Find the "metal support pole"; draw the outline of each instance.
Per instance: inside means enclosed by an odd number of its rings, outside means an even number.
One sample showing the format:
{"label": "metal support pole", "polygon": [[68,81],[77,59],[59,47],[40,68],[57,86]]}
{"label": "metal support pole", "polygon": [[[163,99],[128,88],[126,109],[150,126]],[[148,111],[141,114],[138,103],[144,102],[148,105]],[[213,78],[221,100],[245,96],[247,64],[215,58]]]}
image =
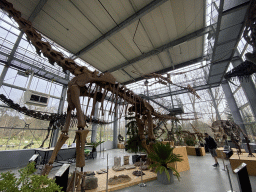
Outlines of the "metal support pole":
{"label": "metal support pole", "polygon": [[221,84],[227,101],[233,117],[234,118],[234,122],[240,126],[241,128],[245,133],[247,136],[247,134],[242,118],[237,105],[234,97],[230,87],[228,83],[229,82],[224,82],[226,83]]}
{"label": "metal support pole", "polygon": [[221,120],[221,119],[217,105],[213,94],[211,88],[207,89],[209,90],[209,93],[211,97],[213,103],[214,109],[215,107],[216,115],[217,119],[215,120]]}
{"label": "metal support pole", "polygon": [[[21,31],[17,38],[17,39],[15,43],[9,56],[5,66],[1,74],[0,79],[0,87],[2,86],[3,82],[4,79],[6,75],[11,62],[13,59],[19,44],[20,44],[20,42],[24,33],[25,32]],[[31,14],[28,19],[29,21],[33,22],[36,17],[42,9],[45,4],[48,1],[46,0],[40,0],[39,2]]]}
{"label": "metal support pole", "polygon": [[125,143],[127,140],[127,129],[126,124],[127,126],[127,120],[125,118]]}
{"label": "metal support pole", "polygon": [[[63,85],[61,96],[61,98],[59,104],[58,110],[58,114],[62,114],[63,112],[64,105],[67,91],[67,85]],[[57,129],[56,128],[53,132],[53,134],[51,142],[51,147],[54,147],[56,145],[59,131],[60,128],[58,126]]]}
{"label": "metal support pole", "polygon": [[109,170],[108,161],[108,153],[107,156],[107,172],[106,185],[106,192],[108,192],[108,174]]}
{"label": "metal support pole", "polygon": [[[91,139],[91,143],[96,142],[98,124],[94,123],[92,123],[92,128]],[[94,118],[98,118],[98,112],[99,104],[97,101],[95,105]]]}
{"label": "metal support pole", "polygon": [[10,54],[6,63],[6,64],[3,69],[0,77],[0,88],[3,84],[3,82],[6,75],[9,67],[16,51],[21,40],[23,35],[24,35],[24,32],[20,32],[19,36],[18,36],[16,41]]}
{"label": "metal support pole", "polygon": [[149,104],[149,97],[148,84],[149,83],[147,79],[146,80],[144,83],[144,85],[146,86],[146,90],[147,100]]}
{"label": "metal support pole", "polygon": [[146,185],[147,184],[143,183],[143,179],[142,168],[142,157],[140,157],[140,161],[141,171],[141,183],[137,185],[141,187],[146,187]]}
{"label": "metal support pole", "polygon": [[117,130],[118,130],[118,106],[115,107],[117,107],[116,111],[117,109],[117,111],[114,117],[114,121],[113,136],[113,148],[116,149],[117,148],[118,140]]}
{"label": "metal support pole", "polygon": [[228,177],[231,190],[227,191],[228,192],[236,192],[232,190],[234,189],[233,188],[230,176],[229,170],[227,165],[226,164],[227,173]]}

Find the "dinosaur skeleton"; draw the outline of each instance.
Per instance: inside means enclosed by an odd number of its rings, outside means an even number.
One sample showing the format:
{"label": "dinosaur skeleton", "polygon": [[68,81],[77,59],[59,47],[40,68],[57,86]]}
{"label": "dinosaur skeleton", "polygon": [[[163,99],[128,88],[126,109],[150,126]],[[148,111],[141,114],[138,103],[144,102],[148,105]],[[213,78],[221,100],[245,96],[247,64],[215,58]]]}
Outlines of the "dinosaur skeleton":
{"label": "dinosaur skeleton", "polygon": [[[61,66],[64,72],[67,70],[75,76],[68,84],[67,97],[68,105],[66,121],[48,164],[46,164],[42,174],[47,175],[50,171],[55,160],[58,152],[68,138],[68,131],[72,115],[71,113],[75,108],[77,112],[78,127],[78,131],[76,131],[76,166],[81,168],[85,166],[84,145],[89,130],[84,128],[86,124],[79,99],[79,96],[88,97],[88,102],[85,114],[88,112],[88,105],[91,98],[93,99],[92,110],[91,109],[90,120],[94,115],[96,101],[101,103],[102,116],[104,114],[103,104],[105,96],[109,93],[111,93],[111,104],[109,114],[113,112],[116,114],[117,110],[117,101],[122,100],[126,102],[125,109],[127,112],[128,104],[133,105],[129,108],[129,112],[135,113],[137,124],[138,122],[138,133],[142,141],[142,145],[148,153],[152,152],[155,139],[153,132],[153,117],[161,119],[177,119],[174,117],[158,113],[154,109],[149,103],[119,83],[116,83],[115,78],[110,73],[100,74],[96,71],[93,72],[89,70],[84,66],[79,66],[71,58],[65,58],[61,52],[53,50],[50,44],[42,40],[42,36],[33,28],[31,22],[22,18],[20,12],[13,8],[13,5],[5,0],[0,0],[0,7],[4,10],[18,23],[20,29],[26,34],[27,38],[34,46],[39,55],[42,53],[49,61],[52,65],[56,63]],[[144,135],[144,131],[147,126],[148,141],[150,141],[148,145]]]}
{"label": "dinosaur skeleton", "polygon": [[254,156],[249,145],[249,140],[247,136],[244,132],[240,127],[240,126],[233,122],[226,120],[218,120],[214,122],[213,122],[211,127],[210,127],[214,133],[214,137],[217,142],[222,142],[222,144],[224,139],[226,142],[227,136],[230,136],[231,140],[236,146],[238,150],[239,155],[240,154],[242,153],[241,150],[240,146],[241,140],[240,134],[242,134],[246,141],[248,150],[249,152],[249,156]]}
{"label": "dinosaur skeleton", "polygon": [[[31,110],[24,106],[25,107],[22,107],[18,104],[13,102],[12,100],[7,98],[5,95],[1,94],[0,95],[0,100],[11,108],[23,114],[40,120],[53,121],[57,121],[63,125],[64,125],[66,117],[66,114],[49,113],[40,111]],[[90,119],[89,117],[85,115],[84,117],[86,122],[90,122],[98,124],[110,124],[114,122],[114,121],[109,122],[100,120],[95,118]],[[72,114],[72,118],[75,119],[77,118],[75,114]]]}

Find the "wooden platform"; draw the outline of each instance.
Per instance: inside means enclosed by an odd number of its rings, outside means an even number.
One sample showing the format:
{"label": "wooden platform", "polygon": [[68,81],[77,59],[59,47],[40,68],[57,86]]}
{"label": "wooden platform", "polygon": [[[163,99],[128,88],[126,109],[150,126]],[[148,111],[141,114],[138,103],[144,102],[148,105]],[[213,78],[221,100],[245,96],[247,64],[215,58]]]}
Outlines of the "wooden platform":
{"label": "wooden platform", "polygon": [[200,153],[200,155],[197,155],[196,150],[197,149],[193,146],[186,146],[187,151],[187,155],[200,156],[205,156],[205,148],[204,147],[200,147],[198,148]]}
{"label": "wooden platform", "polygon": [[[131,177],[131,181],[130,181],[126,183],[115,185],[108,185],[108,191],[113,191],[121,189],[135,185],[141,183],[141,177],[139,177],[132,175],[132,172],[140,169],[135,169],[127,170],[116,172],[111,169],[109,169],[109,178],[113,177],[115,175],[117,176],[122,174],[127,175],[128,175]],[[104,174],[98,174],[94,175],[98,178],[98,188],[91,190],[86,190],[86,192],[101,192],[106,191],[106,179],[107,175],[106,173]],[[144,183],[149,181],[156,180],[157,178],[157,174],[148,170],[142,172],[146,173],[143,176],[143,181]]]}
{"label": "wooden platform", "polygon": [[171,146],[174,146],[174,141],[162,141],[163,145],[164,144],[170,143]]}
{"label": "wooden platform", "polygon": [[176,169],[179,173],[185,171],[190,170],[190,169],[187,153],[186,146],[176,146],[173,151],[176,154],[180,154],[182,157],[183,161],[181,162],[171,163],[170,166],[176,168]]}
{"label": "wooden platform", "polygon": [[[113,185],[109,185],[108,187],[108,191],[113,191],[121,189],[135,185],[139,184],[141,181],[141,177],[137,177],[133,175],[132,176],[132,172],[140,169],[123,170],[125,171],[116,172],[111,169],[109,169],[109,178],[114,176],[115,175],[117,176],[123,174],[128,175],[133,179],[129,182],[123,184]],[[180,172],[186,171],[190,169],[187,153],[186,147],[184,146],[176,146],[173,151],[175,154],[179,154],[182,155],[183,162],[172,163],[170,166],[175,167],[179,173]],[[95,174],[98,179],[98,188],[93,190],[85,190],[88,192],[101,192],[106,191],[106,178],[107,174]],[[157,178],[157,174],[148,170],[145,171],[142,171],[146,174],[144,175],[143,176],[143,181],[144,183],[149,181],[156,180]]]}
{"label": "wooden platform", "polygon": [[[222,158],[222,154],[223,155],[223,159],[224,157],[225,159],[226,155],[224,152],[223,154],[224,148],[222,147],[216,149],[217,156],[218,158]],[[234,148],[230,148],[232,149],[234,154],[237,154],[238,149]],[[242,153],[246,153],[245,149],[241,149]]]}
{"label": "wooden platform", "polygon": [[123,143],[118,143],[117,145],[118,149],[125,149],[125,147]]}
{"label": "wooden platform", "polygon": [[243,163],[246,163],[247,164],[247,168],[248,174],[252,176],[256,176],[256,157],[256,153],[253,153],[253,154],[255,157],[248,157],[248,153],[244,153],[238,156],[237,154],[232,155],[230,159],[229,159],[231,166],[232,170],[236,169],[237,167]]}

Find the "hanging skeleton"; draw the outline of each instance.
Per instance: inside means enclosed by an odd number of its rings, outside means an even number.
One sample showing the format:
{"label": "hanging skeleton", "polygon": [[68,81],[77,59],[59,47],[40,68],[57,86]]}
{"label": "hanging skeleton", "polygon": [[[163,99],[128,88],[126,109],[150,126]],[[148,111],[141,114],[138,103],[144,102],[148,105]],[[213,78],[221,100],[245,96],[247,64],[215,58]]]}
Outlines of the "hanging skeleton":
{"label": "hanging skeleton", "polygon": [[[90,116],[90,121],[93,118],[95,109],[96,102],[100,102],[103,107],[105,97],[109,93],[111,93],[111,104],[109,114],[116,113],[117,109],[117,101],[121,100],[126,102],[125,111],[127,111],[128,104],[130,104],[129,112],[135,113],[136,119],[138,126],[138,133],[142,141],[142,145],[148,153],[152,152],[155,139],[153,132],[153,118],[151,117],[162,119],[177,119],[174,117],[158,113],[153,108],[147,101],[135,94],[124,86],[116,82],[114,77],[109,73],[100,74],[96,71],[93,72],[84,66],[77,65],[72,59],[63,57],[63,54],[57,51],[53,50],[50,44],[42,40],[42,36],[33,28],[31,22],[21,17],[21,13],[13,8],[13,5],[5,0],[1,0],[0,3],[1,8],[7,12],[18,24],[20,29],[27,35],[27,39],[35,46],[36,50],[39,55],[42,53],[49,61],[53,65],[55,63],[62,67],[63,71],[66,72],[67,70],[75,76],[68,84],[67,98],[68,106],[66,120],[65,124],[62,130],[51,157],[48,163],[45,167],[42,173],[43,175],[47,175],[50,171],[55,160],[58,152],[68,138],[68,133],[72,115],[71,112],[76,109],[78,124],[77,122],[78,131],[76,131],[76,166],[81,168],[85,166],[84,145],[89,130],[84,128],[86,123],[79,99],[79,96],[88,97],[87,109],[85,110],[85,114],[88,115],[88,107],[91,97],[93,100],[92,108]],[[144,133],[146,125],[147,127],[147,133],[149,142],[147,145]],[[102,106],[102,115],[104,115],[104,110]]]}
{"label": "hanging skeleton", "polygon": [[155,73],[153,73],[145,75],[146,77],[151,78],[155,78],[156,82],[155,82],[152,84],[148,86],[152,86],[154,84],[159,83],[165,85],[172,84],[176,86],[181,88],[186,89],[191,93],[197,97],[199,100],[200,98],[200,97],[192,87],[188,84],[187,87],[186,87],[173,83],[170,78],[170,74],[167,74],[167,77],[165,77],[162,75]]}

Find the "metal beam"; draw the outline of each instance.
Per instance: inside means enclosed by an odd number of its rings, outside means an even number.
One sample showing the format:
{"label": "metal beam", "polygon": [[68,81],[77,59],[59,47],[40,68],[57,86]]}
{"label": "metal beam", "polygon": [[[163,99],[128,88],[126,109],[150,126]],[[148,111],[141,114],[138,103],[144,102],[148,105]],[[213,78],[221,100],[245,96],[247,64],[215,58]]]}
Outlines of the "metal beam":
{"label": "metal beam", "polygon": [[[188,66],[189,65],[190,65],[203,61],[204,57],[198,57],[200,58],[192,59],[192,60],[181,63],[174,66],[169,67],[155,72],[155,73],[159,74],[163,74],[173,70]],[[125,85],[130,84],[144,79],[146,78],[142,76],[142,77],[135,78],[134,80],[131,80],[121,83]]]}
{"label": "metal beam", "polygon": [[[40,1],[37,5],[36,7],[31,14],[28,19],[29,21],[33,22],[36,17],[42,9],[45,4],[48,0],[40,0]],[[16,51],[21,40],[24,33],[23,31],[21,32],[20,33],[18,37],[10,54],[7,61],[7,65],[10,65],[11,62],[14,57],[14,55]]]}
{"label": "metal beam", "polygon": [[151,98],[150,96],[143,95],[139,95],[143,98],[149,100],[156,104],[164,109],[168,111],[172,110],[163,105],[152,99]]}
{"label": "metal beam", "polygon": [[245,133],[247,136],[247,132],[243,122],[243,120],[240,113],[235,99],[233,93],[232,95],[232,91],[229,85],[229,83],[222,83],[221,85],[223,89],[223,91],[225,95],[228,105],[235,123],[238,124]]}
{"label": "metal beam", "polygon": [[[25,32],[21,31],[18,36],[16,41],[11,51],[10,55],[8,55],[8,59],[4,68],[1,74],[0,79],[0,88],[3,84],[3,82],[6,75],[9,67],[11,63],[11,62],[13,59],[17,49],[19,45],[23,35],[25,34],[23,33]],[[33,11],[28,20],[32,22],[41,10],[43,6],[44,6],[47,1],[48,0],[41,0]]]}
{"label": "metal beam", "polygon": [[48,0],[40,0],[38,4],[37,5],[28,19],[29,21],[33,22],[33,21],[42,9],[45,4],[46,4]]}
{"label": "metal beam", "polygon": [[[59,82],[59,83],[68,85],[69,80],[66,79],[60,76],[56,75],[53,71],[56,70],[57,72],[57,69],[54,69],[48,66],[51,70],[51,71],[46,71],[46,70],[35,65],[33,65],[17,58],[13,58],[13,60],[17,60],[18,62],[23,63],[31,68],[35,70],[37,70],[41,72],[44,72],[45,74],[49,74],[53,76],[57,83],[59,78],[60,80],[61,78],[62,82],[66,82],[67,83],[63,83]],[[10,64],[11,67],[22,70],[26,71],[27,70],[23,68],[12,64]],[[46,79],[49,80],[53,80],[48,78],[43,75],[37,74],[37,72],[35,72],[36,75]],[[0,51],[0,54],[7,56],[8,56],[7,54]],[[6,61],[2,61],[0,58],[0,60],[2,63],[6,63]]]}
{"label": "metal beam", "polygon": [[146,53],[144,53],[141,55],[121,64],[110,69],[104,72],[113,72],[128,66],[144,59],[152,56],[157,55],[162,52],[172,47],[176,46],[185,42],[188,41],[192,40],[196,38],[204,35],[210,32],[212,27],[210,26],[206,26],[208,27],[202,28],[200,29],[187,35],[175,40],[165,44]]}
{"label": "metal beam", "polygon": [[[219,34],[221,30],[225,30],[227,28],[221,29],[220,30],[221,24],[222,20],[223,21],[222,17],[232,13],[241,9],[247,8],[245,7],[248,6],[250,1],[248,1],[240,5],[234,7],[223,12],[224,0],[220,0],[220,4],[219,13],[216,30],[215,41],[214,47],[213,49],[212,58],[214,58],[217,46],[219,45],[218,42]],[[221,76],[219,83],[220,82],[223,80],[225,71],[226,71],[229,65],[229,63],[233,57],[235,56],[235,53],[236,49],[233,49],[231,53],[231,55],[229,59],[227,60],[230,60],[226,64],[225,69],[223,72],[222,78]],[[241,37],[244,27],[245,23],[244,21],[241,23],[237,23],[236,25],[242,24],[242,26],[238,35],[238,37]],[[211,76],[212,71],[212,67],[211,65],[210,70],[208,80],[207,82],[209,83],[211,79],[212,75]],[[239,42],[240,38],[237,38],[236,43],[234,46],[234,47],[238,47],[237,46]],[[231,20],[233,19],[231,18],[230,18]],[[225,19],[227,18],[226,16]]]}
{"label": "metal beam", "polygon": [[106,40],[115,34],[128,26],[145,15],[146,14],[158,7],[167,1],[169,0],[155,0],[153,1],[144,7],[128,18],[109,31],[104,34],[93,42],[84,48],[79,51],[72,57],[73,59],[77,57],[82,54],[86,53],[87,52],[104,41],[105,40]]}
{"label": "metal beam", "polygon": [[[188,93],[190,92],[186,89],[182,89],[180,90],[169,92],[164,93],[151,96],[149,96],[149,98],[150,100],[166,97],[173,95],[177,95],[187,93]],[[202,85],[193,87],[194,90],[197,91],[211,88],[217,87],[220,85],[218,84],[214,84],[208,85],[210,84],[204,84],[206,85]],[[143,98],[146,96],[141,94],[138,96],[141,96]]]}
{"label": "metal beam", "polygon": [[244,9],[244,7],[249,5],[250,1],[250,0],[247,1],[241,4],[231,8],[232,9],[230,9],[223,11],[222,16],[224,16],[228,14],[230,14],[234,12],[238,11],[242,9]]}
{"label": "metal beam", "polygon": [[[3,86],[5,86],[20,90],[25,91],[28,89],[26,88],[17,86],[12,84],[4,83],[3,82]],[[60,99],[62,98],[52,95],[50,95],[51,98]]]}

